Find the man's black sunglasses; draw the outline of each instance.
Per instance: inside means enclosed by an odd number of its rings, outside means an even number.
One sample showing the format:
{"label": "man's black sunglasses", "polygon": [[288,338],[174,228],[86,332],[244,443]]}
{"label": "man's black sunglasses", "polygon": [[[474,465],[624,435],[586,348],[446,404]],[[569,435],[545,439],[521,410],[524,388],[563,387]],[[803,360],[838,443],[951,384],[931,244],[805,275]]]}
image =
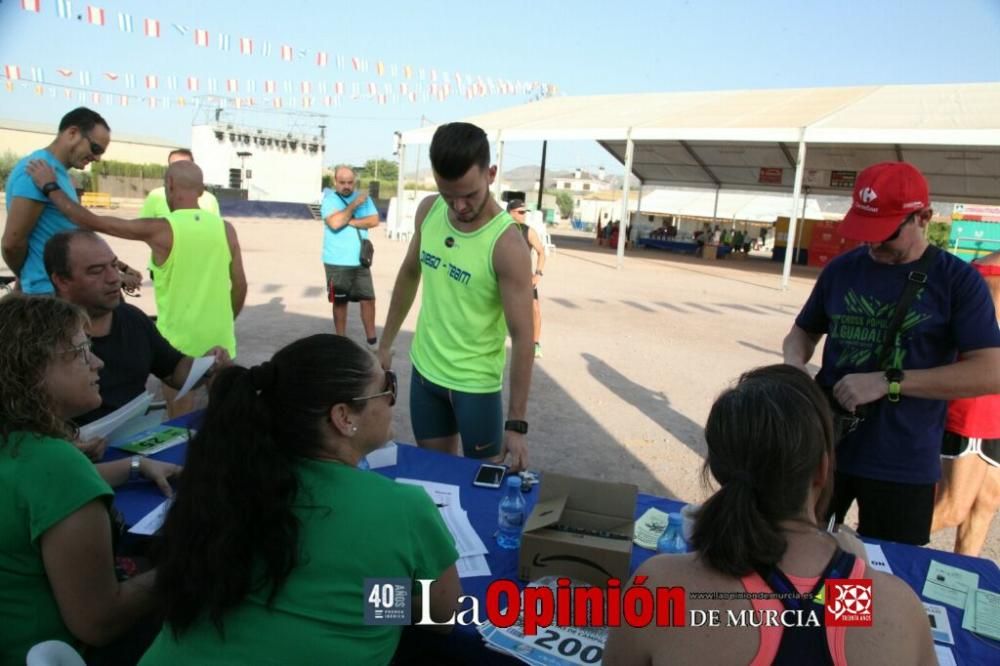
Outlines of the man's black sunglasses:
{"label": "man's black sunglasses", "polygon": [[90,152],[95,156],[100,156],[104,153],[106,149],[95,142],[91,138],[87,133],[83,132],[81,133],[83,138],[89,142]]}

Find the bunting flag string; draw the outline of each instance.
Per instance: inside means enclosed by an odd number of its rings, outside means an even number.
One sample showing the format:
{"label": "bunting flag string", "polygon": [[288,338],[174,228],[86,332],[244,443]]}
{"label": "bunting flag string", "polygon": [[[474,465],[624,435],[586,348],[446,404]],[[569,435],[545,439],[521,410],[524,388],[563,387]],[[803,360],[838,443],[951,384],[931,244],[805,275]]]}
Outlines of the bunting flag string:
{"label": "bunting flag string", "polygon": [[[311,61],[317,68],[325,69],[333,62],[338,71],[352,70],[366,75],[371,67],[377,76],[408,80],[416,77],[425,82],[429,74],[430,82],[438,81],[440,72],[435,68],[415,67],[409,64],[387,63],[380,59],[370,61],[366,58],[298,47],[286,43],[281,45],[277,52],[279,59],[284,62]],[[56,0],[52,3],[35,0],[20,0],[22,10],[44,17],[49,16],[63,20],[75,18],[92,26],[107,27],[107,10],[101,6],[79,2],[85,9],[84,13],[74,15],[72,0]],[[472,87],[472,96],[483,96],[487,94],[523,94],[541,86],[546,90],[555,91],[554,85],[538,84],[528,87],[509,80],[454,72],[454,83],[459,93],[468,95],[467,88]],[[215,36],[219,51],[229,52],[235,47],[234,38],[229,34],[212,30],[208,27],[194,27],[179,23],[170,23],[177,35],[183,37],[193,36],[192,45],[201,48],[208,48]],[[255,53],[255,41],[259,44],[256,53],[266,58],[275,57],[271,40],[257,40],[250,36],[242,36],[238,38],[239,55],[249,56]],[[161,19],[147,16],[142,18],[142,37],[158,39],[163,37]],[[127,12],[114,12],[117,18],[118,30],[123,33],[136,33],[138,18]],[[440,78],[449,79],[449,74],[445,71]]]}

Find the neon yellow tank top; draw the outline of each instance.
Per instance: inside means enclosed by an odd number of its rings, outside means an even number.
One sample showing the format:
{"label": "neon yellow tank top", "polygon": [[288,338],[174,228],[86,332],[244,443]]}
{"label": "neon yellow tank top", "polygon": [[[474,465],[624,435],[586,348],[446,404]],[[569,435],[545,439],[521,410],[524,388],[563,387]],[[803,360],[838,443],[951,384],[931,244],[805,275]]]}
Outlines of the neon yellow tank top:
{"label": "neon yellow tank top", "polygon": [[212,346],[221,346],[227,349],[231,357],[236,358],[236,346],[232,306],[230,269],[231,255],[222,218],[215,214],[197,209],[171,211],[166,217],[172,228],[173,242],[170,254],[163,264],[156,267],[154,288],[158,315],[157,326],[162,335],[176,348],[186,355],[194,357],[203,356]]}
{"label": "neon yellow tank top", "polygon": [[423,290],[420,312],[410,355],[414,366],[428,380],[443,387],[469,393],[491,393],[501,390],[506,356],[505,344],[507,329],[496,275],[493,268],[493,249],[498,238],[514,221],[505,211],[473,233],[463,233],[452,226],[444,200],[439,196],[421,225],[420,256]]}

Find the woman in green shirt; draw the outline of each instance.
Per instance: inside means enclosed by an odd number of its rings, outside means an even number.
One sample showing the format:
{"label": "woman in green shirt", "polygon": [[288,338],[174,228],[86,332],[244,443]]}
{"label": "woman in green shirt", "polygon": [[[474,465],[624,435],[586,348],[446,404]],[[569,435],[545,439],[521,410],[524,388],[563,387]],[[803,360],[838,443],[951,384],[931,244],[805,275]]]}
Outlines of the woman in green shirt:
{"label": "woman in green shirt", "polygon": [[87,317],[78,307],[50,297],[28,297],[16,294],[0,299],[0,443],[0,664],[24,664],[27,651],[36,643],[56,639],[76,645],[101,646],[110,643],[147,615],[154,605],[150,573],[119,583],[115,574],[109,506],[113,492],[83,453],[67,440],[72,434],[68,420],[101,405],[97,376],[103,362],[92,353],[85,329]]}
{"label": "woman in green shirt", "polygon": [[386,664],[393,657],[402,627],[364,625],[364,578],[435,579],[429,604],[435,621],[448,618],[457,607],[461,588],[455,566],[458,551],[434,504],[422,488],[398,484],[380,475],[356,468],[362,457],[387,441],[396,394],[396,376],[381,369],[372,355],[345,337],[323,334],[299,340],[278,351],[271,360],[250,369],[231,365],[216,376],[202,426],[189,446],[184,474],[163,528],[156,589],[165,603],[165,626],[141,662],[145,665],[192,663],[271,664]]}

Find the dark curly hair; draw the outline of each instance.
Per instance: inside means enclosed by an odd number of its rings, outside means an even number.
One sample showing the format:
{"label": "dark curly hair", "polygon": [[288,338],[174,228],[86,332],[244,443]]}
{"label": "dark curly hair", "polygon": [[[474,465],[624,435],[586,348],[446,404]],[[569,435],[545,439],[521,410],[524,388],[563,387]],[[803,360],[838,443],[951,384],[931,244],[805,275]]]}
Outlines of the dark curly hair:
{"label": "dark curly hair", "polygon": [[278,351],[271,360],[251,369],[233,365],[221,371],[212,384],[209,404],[201,427],[189,445],[184,471],[162,530],[162,539],[155,558],[158,562],[157,589],[165,609],[165,618],[177,638],[201,618],[208,618],[222,634],[226,613],[240,605],[250,592],[264,590],[271,604],[298,562],[300,524],[292,508],[296,505],[309,505],[309,497],[301,497],[296,465],[321,449],[330,407],[359,397],[372,378],[376,365],[372,355],[347,338],[326,333],[303,338]]}
{"label": "dark curly hair", "polygon": [[75,433],[73,427],[51,409],[52,400],[45,390],[43,379],[47,367],[54,357],[59,343],[69,345],[77,330],[88,325],[89,319],[82,309],[70,303],[45,296],[28,296],[14,293],[0,299],[0,407],[0,448],[13,445],[11,435],[18,431],[30,432],[52,437],[69,438]]}

